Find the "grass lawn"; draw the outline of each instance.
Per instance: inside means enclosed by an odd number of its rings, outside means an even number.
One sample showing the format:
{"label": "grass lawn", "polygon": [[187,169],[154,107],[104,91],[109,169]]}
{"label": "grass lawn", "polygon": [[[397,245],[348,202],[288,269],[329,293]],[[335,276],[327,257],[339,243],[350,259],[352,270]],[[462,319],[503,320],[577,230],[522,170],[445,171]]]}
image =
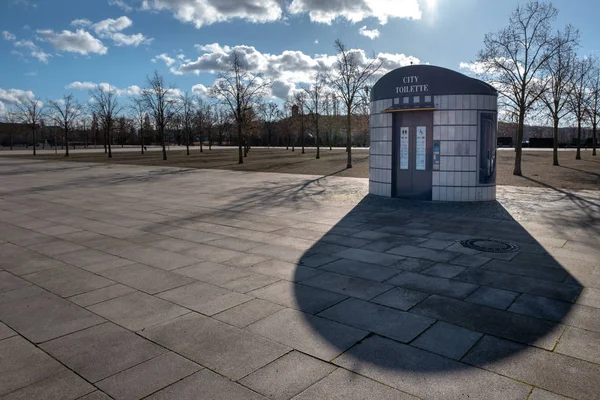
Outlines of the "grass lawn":
{"label": "grass lawn", "polygon": [[[315,160],[316,149],[306,149],[306,154],[302,154],[298,147],[294,152],[280,148],[252,148],[243,165],[237,163],[237,149],[214,149],[210,152],[206,147],[201,154],[198,148],[194,148],[188,157],[183,150],[169,150],[167,161],[163,161],[161,151],[151,151],[142,156],[139,151],[125,152],[113,152],[113,158],[108,160],[104,153],[95,152],[83,153],[73,153],[67,158],[62,153],[37,155],[36,159],[142,165],[190,168],[220,169],[271,172],[368,178],[369,156],[367,149],[353,149],[353,169],[346,169],[346,152],[341,149],[321,149],[321,160]],[[511,150],[498,150],[497,155],[497,184],[503,185],[564,188],[569,189],[600,189],[600,156],[593,157],[590,151],[582,151],[582,160],[575,160],[575,151],[561,151],[559,155],[560,167],[552,167],[552,151],[523,150],[522,169],[524,175],[520,177],[512,175],[515,153]],[[9,151],[2,151],[0,155],[10,155]],[[21,155],[20,157],[34,157]]]}

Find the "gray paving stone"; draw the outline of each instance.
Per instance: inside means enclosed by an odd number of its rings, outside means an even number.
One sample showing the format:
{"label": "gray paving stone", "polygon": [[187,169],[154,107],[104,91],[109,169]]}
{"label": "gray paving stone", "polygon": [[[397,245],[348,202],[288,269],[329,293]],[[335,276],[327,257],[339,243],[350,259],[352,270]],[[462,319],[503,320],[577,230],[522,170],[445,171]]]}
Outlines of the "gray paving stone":
{"label": "gray paving stone", "polygon": [[149,400],[197,400],[200,392],[203,398],[214,400],[265,400],[266,398],[207,369],[204,369],[199,372],[188,377],[160,391],[147,398]]}
{"label": "gray paving stone", "polygon": [[25,286],[17,289],[0,292],[0,304],[30,297],[37,296],[43,294],[48,294],[50,293],[41,288],[37,286],[29,285],[31,286]]}
{"label": "gray paving stone", "polygon": [[100,303],[88,307],[89,310],[132,331],[137,331],[147,327],[152,326],[188,313],[189,310],[160,299],[141,292],[135,292]]}
{"label": "gray paving stone", "polygon": [[428,293],[441,295],[456,298],[464,298],[477,289],[477,285],[472,284],[449,279],[430,276],[409,272],[405,272],[396,276],[385,282],[385,283],[406,288]]}
{"label": "gray paving stone", "polygon": [[253,248],[247,251],[250,253],[284,261],[291,263],[297,263],[301,259],[304,254],[304,251],[295,249],[290,247],[281,246],[275,245],[264,245],[259,247]]}
{"label": "gray paving stone", "polygon": [[411,312],[458,325],[476,331],[486,333],[552,350],[562,331],[563,325],[523,315],[453,299],[440,296],[432,295],[413,308]]}
{"label": "gray paving stone", "polygon": [[94,391],[96,388],[84,380],[71,371],[65,370],[65,371],[52,376],[44,380],[36,382],[28,386],[13,392],[7,395],[2,397],[2,400],[14,400],[21,399],[25,400],[32,399],[57,400],[71,400],[78,399],[82,396]]}
{"label": "gray paving stone", "polygon": [[249,271],[207,261],[182,268],[174,270],[172,272],[192,278],[208,283],[216,285],[221,285],[250,275]]}
{"label": "gray paving stone", "polygon": [[480,269],[476,270],[468,270],[456,277],[456,280],[494,287],[506,290],[532,294],[570,302],[576,299],[581,290],[581,286],[577,284],[567,283],[560,283],[513,275],[489,271]]}
{"label": "gray paving stone", "polygon": [[600,365],[595,364],[547,351],[486,335],[464,358],[464,362],[525,382],[546,390],[569,397],[586,400],[596,399],[600,390],[600,380],[597,379],[600,374]]}
{"label": "gray paving stone", "polygon": [[293,351],[280,358],[240,380],[240,383],[259,393],[271,399],[280,400],[286,400],[291,398],[334,371],[337,367],[296,351]]}
{"label": "gray paving stone", "polygon": [[354,237],[344,236],[328,233],[321,238],[320,242],[335,244],[341,245],[349,247],[361,247],[371,242],[367,240]]}
{"label": "gray paving stone", "polygon": [[283,309],[285,307],[260,299],[254,299],[221,312],[213,316],[213,318],[237,327],[243,328]]}
{"label": "gray paving stone", "polygon": [[338,260],[339,258],[324,254],[315,254],[303,258],[299,261],[301,265],[314,268],[318,268],[324,265],[334,261]]}
{"label": "gray paving stone", "polygon": [[384,266],[393,267],[399,262],[405,258],[396,255],[360,249],[351,248],[344,250],[332,254],[337,257],[370,263],[376,264]]}
{"label": "gray paving stone", "polygon": [[348,296],[359,298],[364,300],[368,300],[385,292],[392,288],[392,286],[382,283],[329,272],[326,272],[318,276],[302,281],[302,284],[326,290]]}
{"label": "gray paving stone", "polygon": [[531,394],[528,399],[529,400],[569,400],[568,398],[542,389],[536,388],[534,388]]}
{"label": "gray paving stone", "polygon": [[17,299],[0,304],[0,320],[34,343],[39,343],[104,322],[105,320],[70,302],[52,294],[46,292],[29,297]]}
{"label": "gray paving stone", "polygon": [[15,275],[20,276],[66,265],[62,262],[40,254],[23,249],[23,255],[13,258],[8,257],[0,261],[0,267]]}
{"label": "gray paving stone", "polygon": [[393,248],[398,247],[399,243],[397,242],[379,241],[375,241],[367,244],[361,247],[361,249],[366,250],[384,253]]}
{"label": "gray paving stone", "polygon": [[206,315],[212,315],[246,302],[252,299],[253,297],[236,292],[231,291],[201,282],[197,282],[192,284],[173,289],[159,294],[158,297]]}
{"label": "gray paving stone", "polygon": [[417,246],[407,245],[403,245],[389,250],[387,253],[408,257],[416,258],[421,259],[438,262],[448,262],[458,257],[461,253],[457,253],[443,250],[437,250],[425,248]]}
{"label": "gray paving stone", "polygon": [[412,342],[411,345],[422,349],[454,359],[460,360],[467,352],[484,334],[476,332],[454,325],[438,321]]}
{"label": "gray paving stone", "polygon": [[257,264],[248,269],[253,272],[272,276],[289,281],[302,281],[311,277],[318,275],[322,273],[319,269],[311,268],[293,263],[282,261],[278,259],[272,259]]}
{"label": "gray paving stone", "polygon": [[458,275],[466,270],[467,268],[449,264],[438,263],[420,272],[423,274],[435,276],[443,278],[452,278]]}
{"label": "gray paving stone", "polygon": [[0,271],[0,292],[5,291],[12,290],[20,288],[31,285],[31,283],[26,280],[16,276],[8,272],[4,271]]}
{"label": "gray paving stone", "polygon": [[[349,249],[352,249],[348,247],[327,243],[318,242],[318,243],[311,247],[305,254],[305,256],[316,254],[333,255],[338,252]],[[340,257],[335,257],[338,258]]]}
{"label": "gray paving stone", "polygon": [[466,298],[465,301],[478,304],[505,310],[514,300],[519,294],[519,293],[506,290],[498,289],[485,286],[482,286]]}
{"label": "gray paving stone", "polygon": [[560,282],[564,281],[567,278],[568,274],[564,269],[554,268],[538,264],[522,264],[514,261],[492,260],[481,267],[484,269],[509,274],[519,275],[539,279]]}
{"label": "gray paving stone", "polygon": [[67,335],[42,344],[42,349],[91,382],[96,382],[166,352],[166,350],[139,336],[125,329],[108,322],[103,324]]}
{"label": "gray paving stone", "polygon": [[194,279],[172,272],[140,264],[129,265],[100,272],[101,275],[118,282],[150,294],[154,294],[160,292],[194,282]]}
{"label": "gray paving stone", "polygon": [[114,259],[107,261],[86,265],[80,268],[89,272],[98,273],[111,269],[121,267],[128,265],[136,264],[135,262],[125,258],[115,257]]}
{"label": "gray paving stone", "polygon": [[404,393],[372,380],[346,370],[338,369],[328,376],[292,399],[295,400],[309,400],[313,399],[332,400],[360,400],[367,399],[390,400],[416,400],[417,398],[411,395]]}
{"label": "gray paving stone", "polygon": [[481,369],[467,366],[459,362],[381,337],[373,336],[364,340],[336,359],[334,363],[405,392],[422,398],[441,399],[453,399],[466,398],[480,400],[490,400],[525,399],[531,391],[531,386],[516,381]]}
{"label": "gray paving stone", "polygon": [[423,247],[431,249],[442,250],[447,248],[453,244],[455,243],[455,241],[451,241],[434,239],[427,239],[429,240],[423,242],[418,245],[419,247]]}
{"label": "gray paving stone", "polygon": [[67,370],[61,364],[27,341],[23,337],[15,336],[10,338],[0,341],[0,383],[0,396],[25,387],[53,376]]}
{"label": "gray paving stone", "polygon": [[560,301],[537,296],[522,294],[511,306],[508,310],[518,313],[554,321],[559,322],[589,330],[600,332],[600,309]]}
{"label": "gray paving stone", "polygon": [[395,288],[387,292],[370,300],[371,302],[406,311],[408,310],[429,296],[430,294],[420,292],[402,288]]}
{"label": "gray paving stone", "polygon": [[251,267],[264,261],[267,261],[269,258],[263,256],[252,254],[243,254],[241,255],[222,262],[222,264],[238,268],[246,268]]}
{"label": "gray paving stone", "polygon": [[102,392],[98,390],[95,391],[89,394],[79,398],[78,400],[112,400],[109,396]]}
{"label": "gray paving stone", "polygon": [[571,327],[568,326],[562,336],[555,350],[556,352],[595,363],[600,365],[600,333]]}
{"label": "gray paving stone", "polygon": [[359,278],[381,282],[399,273],[399,271],[395,269],[387,267],[383,267],[375,264],[346,259],[341,259],[325,265],[320,268],[321,270],[325,270],[336,273],[352,276]]}
{"label": "gray paving stone", "polygon": [[413,258],[406,258],[399,261],[391,267],[402,270],[413,272],[419,272],[435,264],[435,262],[421,259]]}
{"label": "gray paving stone", "polygon": [[86,248],[85,249],[72,252],[59,254],[53,257],[65,263],[81,268],[89,265],[114,262],[126,262],[129,260],[123,260],[122,258],[97,250]]}
{"label": "gray paving stone", "polygon": [[435,322],[433,319],[397,310],[357,299],[348,299],[318,314],[319,317],[325,318],[394,339],[403,342],[409,342]]}
{"label": "gray paving stone", "polygon": [[260,274],[253,273],[248,276],[232,281],[225,283],[219,286],[241,293],[246,293],[274,283],[280,280],[279,278],[272,276]]}
{"label": "gray paving stone", "polygon": [[256,247],[264,245],[263,243],[241,238],[228,237],[224,238],[213,240],[207,243],[211,246],[215,246],[220,248],[237,251],[243,252]]}
{"label": "gray paving stone", "polygon": [[197,257],[189,251],[187,252],[190,256],[167,251],[146,246],[137,245],[133,245],[122,251],[119,251],[119,256],[144,264],[157,268],[165,270],[171,270],[194,264],[204,259]]}
{"label": "gray paving stone", "polygon": [[18,334],[1,322],[0,323],[0,340],[17,335]]}
{"label": "gray paving stone", "polygon": [[52,256],[60,254],[65,253],[81,250],[85,250],[86,248],[80,245],[62,240],[57,239],[51,242],[32,245],[28,247],[29,249],[48,256]]}
{"label": "gray paving stone", "polygon": [[345,296],[320,289],[285,281],[281,281],[248,293],[249,295],[257,297],[283,306],[293,308],[310,314],[314,314],[339,302],[347,298]]}
{"label": "gray paving stone", "polygon": [[144,330],[142,334],[152,340],[184,356],[233,380],[237,380],[273,361],[289,351],[287,347],[244,330],[239,329],[211,318],[196,314],[190,314]]}
{"label": "gray paving stone", "polygon": [[202,367],[172,352],[168,352],[111,376],[95,384],[113,398],[119,400],[139,399],[149,395],[202,369]]}
{"label": "gray paving stone", "polygon": [[[479,255],[464,254],[455,258],[454,260],[450,261],[450,264],[460,265],[464,267],[480,267],[491,260],[491,258]],[[495,254],[493,253],[483,253],[486,254]]]}
{"label": "gray paving stone", "polygon": [[128,294],[135,292],[136,290],[127,286],[118,283],[113,285],[85,293],[70,297],[69,300],[74,303],[80,306],[85,307]]}
{"label": "gray paving stone", "polygon": [[44,288],[62,297],[68,297],[98,289],[112,285],[113,281],[69,265],[65,266],[59,267],[38,272],[23,276],[23,278]]}
{"label": "gray paving stone", "polygon": [[323,318],[286,308],[247,327],[251,331],[295,349],[328,362],[366,336],[367,332]]}
{"label": "gray paving stone", "polygon": [[583,288],[580,295],[577,299],[578,304],[586,305],[591,307],[600,308],[600,290],[592,288]]}

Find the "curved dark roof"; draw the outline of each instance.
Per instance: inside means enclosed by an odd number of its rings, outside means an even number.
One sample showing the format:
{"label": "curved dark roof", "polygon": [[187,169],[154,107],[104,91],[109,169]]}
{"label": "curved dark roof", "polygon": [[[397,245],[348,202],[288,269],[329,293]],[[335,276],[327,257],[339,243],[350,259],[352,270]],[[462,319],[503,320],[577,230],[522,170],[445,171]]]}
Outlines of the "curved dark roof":
{"label": "curved dark roof", "polygon": [[[472,78],[460,73],[446,68],[428,65],[411,65],[392,70],[380,78],[372,88],[371,93],[371,101],[386,99],[410,95],[433,95],[468,94],[497,95],[497,90],[490,85],[482,81]],[[414,82],[414,78],[409,77],[418,77],[418,81]],[[424,85],[427,85],[427,90],[424,90]]]}

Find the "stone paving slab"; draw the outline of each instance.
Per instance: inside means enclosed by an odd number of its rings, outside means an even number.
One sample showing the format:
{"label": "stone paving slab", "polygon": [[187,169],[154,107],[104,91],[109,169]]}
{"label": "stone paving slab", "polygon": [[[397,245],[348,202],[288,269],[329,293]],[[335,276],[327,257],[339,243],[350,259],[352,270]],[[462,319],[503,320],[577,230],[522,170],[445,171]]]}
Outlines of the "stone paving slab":
{"label": "stone paving slab", "polygon": [[[498,188],[498,202],[480,204],[430,203],[365,196],[369,182],[360,179],[225,171],[184,170],[158,167],[55,163],[0,158],[0,173],[8,172],[0,189],[0,388],[10,385],[10,397],[105,398],[189,398],[232,399],[297,398],[302,399],[425,398],[538,399],[589,398],[598,393],[600,282],[597,242],[600,220],[600,191],[557,193],[550,189]],[[471,238],[502,238],[521,246],[515,253],[487,253],[464,248],[459,241]]]}

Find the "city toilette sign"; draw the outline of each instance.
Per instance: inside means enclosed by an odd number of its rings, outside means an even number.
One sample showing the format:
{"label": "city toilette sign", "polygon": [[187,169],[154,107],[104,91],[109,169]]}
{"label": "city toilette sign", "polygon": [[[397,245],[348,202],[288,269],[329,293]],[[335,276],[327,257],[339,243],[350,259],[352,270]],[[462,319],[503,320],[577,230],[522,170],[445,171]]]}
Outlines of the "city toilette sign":
{"label": "city toilette sign", "polygon": [[407,76],[402,79],[403,86],[398,86],[394,89],[396,89],[396,94],[408,93],[429,92],[429,84],[424,84],[419,82],[419,76]]}

